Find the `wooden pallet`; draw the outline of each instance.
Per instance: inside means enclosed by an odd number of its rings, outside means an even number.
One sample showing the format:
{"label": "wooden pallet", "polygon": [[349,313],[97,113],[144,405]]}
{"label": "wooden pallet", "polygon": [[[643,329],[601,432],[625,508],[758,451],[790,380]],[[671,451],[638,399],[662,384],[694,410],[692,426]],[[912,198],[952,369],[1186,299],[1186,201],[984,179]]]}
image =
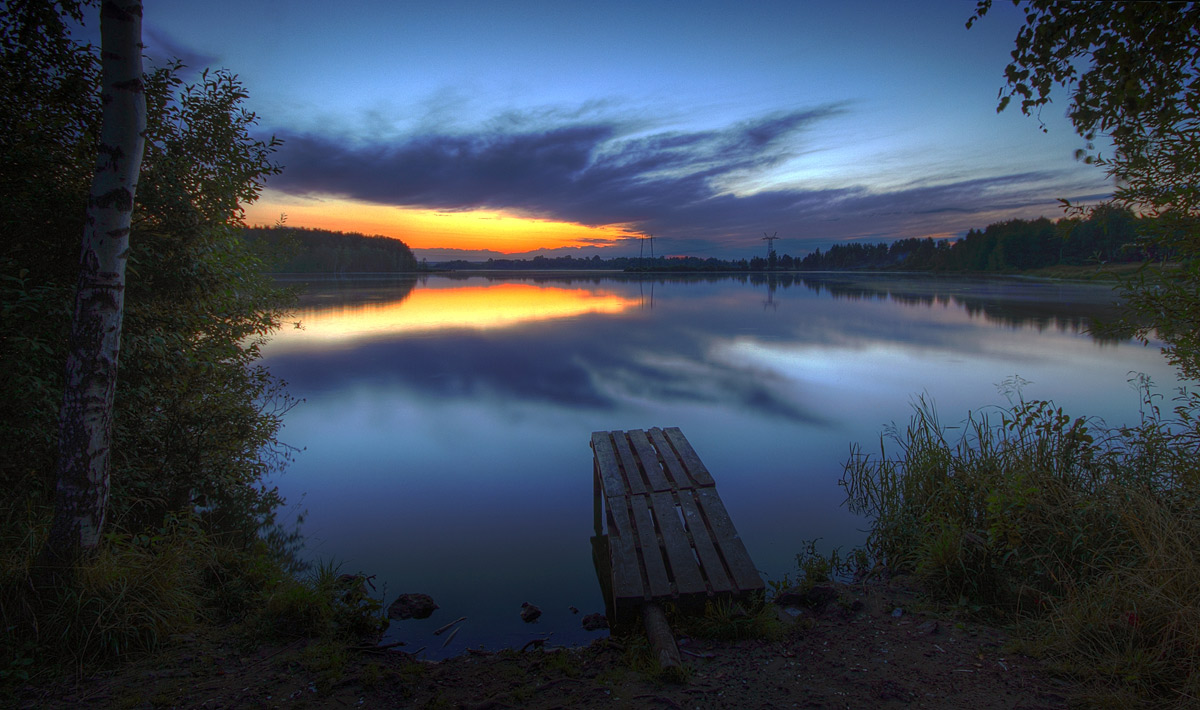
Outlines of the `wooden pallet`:
{"label": "wooden pallet", "polygon": [[610,605],[610,622],[627,623],[643,604],[670,601],[684,607],[718,597],[737,598],[765,587],[721,500],[712,477],[678,427],[660,429],[593,432],[591,443],[594,453],[595,527],[597,538],[605,540],[611,575],[606,591]]}

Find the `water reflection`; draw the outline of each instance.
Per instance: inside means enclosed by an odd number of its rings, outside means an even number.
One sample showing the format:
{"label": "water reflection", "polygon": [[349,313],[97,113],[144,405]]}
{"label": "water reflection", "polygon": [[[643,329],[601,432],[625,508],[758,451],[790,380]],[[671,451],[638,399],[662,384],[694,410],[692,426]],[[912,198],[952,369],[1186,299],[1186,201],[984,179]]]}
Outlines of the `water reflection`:
{"label": "water reflection", "polygon": [[616,314],[640,302],[602,289],[571,288],[508,282],[460,286],[445,282],[427,283],[413,292],[415,281],[407,280],[388,298],[387,291],[371,285],[350,290],[340,283],[334,299],[329,292],[309,290],[310,296],[295,315],[304,333],[284,332],[277,339],[276,350],[292,347],[321,348],[329,344],[438,331],[468,330],[479,331],[512,327],[533,322],[573,317],[593,313]]}
{"label": "water reflection", "polygon": [[[591,564],[591,431],[679,425],[709,466],[754,561],[769,579],[791,572],[801,539],[821,537],[827,545],[857,543],[861,523],[844,511],[836,484],[851,441],[870,446],[886,423],[907,419],[910,397],[927,391],[948,424],[982,405],[1002,403],[993,384],[1015,373],[1030,381],[1025,396],[1057,400],[1070,411],[1122,422],[1137,414],[1136,394],[1125,383],[1129,370],[1147,372],[1164,385],[1173,377],[1157,352],[1118,341],[1099,342],[1082,331],[1093,319],[1111,313],[1111,294],[1103,288],[991,280],[789,275],[647,279],[591,274],[446,277],[391,283],[314,284],[304,298],[304,330],[289,331],[266,348],[268,363],[306,403],[289,413],[282,439],[307,449],[277,484],[292,501],[305,495],[310,552],[378,575],[390,593],[430,592],[444,609],[425,622],[402,622],[391,631],[422,646],[421,635],[461,615],[470,617],[453,644],[428,655],[462,652],[464,646],[521,644],[534,634],[554,632],[554,643],[587,642],[569,606],[585,613],[603,608]],[[527,627],[517,616],[524,600],[544,608],[540,624]]]}

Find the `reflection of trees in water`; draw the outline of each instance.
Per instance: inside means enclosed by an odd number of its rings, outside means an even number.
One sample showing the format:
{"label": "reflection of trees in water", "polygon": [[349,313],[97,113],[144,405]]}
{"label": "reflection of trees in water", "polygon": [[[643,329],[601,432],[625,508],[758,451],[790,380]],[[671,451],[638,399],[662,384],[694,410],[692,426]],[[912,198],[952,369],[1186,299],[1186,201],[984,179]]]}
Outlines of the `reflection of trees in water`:
{"label": "reflection of trees in water", "polygon": [[334,278],[290,280],[280,280],[280,285],[297,288],[298,292],[298,305],[300,309],[318,308],[331,305],[346,306],[373,304],[392,304],[402,302],[410,296],[417,283],[428,278],[409,275],[398,275],[393,277],[381,276],[362,277],[346,276]]}
{"label": "reflection of trees in water", "polygon": [[[796,280],[815,293],[827,293],[837,299],[891,301],[909,306],[961,306],[968,316],[1011,327],[1031,326],[1040,331],[1053,327],[1059,331],[1073,333],[1088,332],[1096,342],[1111,344],[1127,341],[1132,334],[1119,332],[1090,333],[1093,324],[1115,322],[1121,313],[1115,294],[1104,288],[1081,285],[1062,285],[1018,281],[943,279],[923,275],[909,279],[891,277],[861,280],[805,276]],[[1071,295],[1091,300],[1080,300]]]}
{"label": "reflection of trees in water", "polygon": [[[490,283],[521,282],[537,285],[573,286],[638,285],[645,307],[652,307],[655,284],[737,283],[766,288],[767,297],[763,308],[774,308],[776,292],[796,287],[842,300],[891,301],[908,306],[961,306],[968,316],[1011,327],[1031,326],[1040,331],[1050,328],[1072,333],[1086,332],[1096,324],[1115,322],[1121,311],[1107,289],[1087,284],[1062,284],[995,278],[938,277],[930,274],[862,276],[797,274],[786,272],[683,274],[632,274],[620,272],[450,272],[435,275],[383,277],[347,277],[289,282],[301,287],[300,308],[311,308],[334,304],[345,306],[402,302],[418,284],[433,278],[464,282],[473,279]],[[1099,343],[1118,343],[1128,341],[1130,333],[1108,331],[1088,334]]]}

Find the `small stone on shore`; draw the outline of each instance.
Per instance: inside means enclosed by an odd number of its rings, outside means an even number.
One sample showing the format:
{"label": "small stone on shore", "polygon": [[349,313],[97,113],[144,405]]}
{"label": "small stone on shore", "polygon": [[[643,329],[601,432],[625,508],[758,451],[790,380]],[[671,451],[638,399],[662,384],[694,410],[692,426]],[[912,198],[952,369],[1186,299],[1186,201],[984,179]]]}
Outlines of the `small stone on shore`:
{"label": "small stone on shore", "polygon": [[417,593],[401,594],[388,608],[388,618],[401,620],[410,619],[426,619],[439,607],[429,595]]}
{"label": "small stone on shore", "polygon": [[537,620],[542,613],[540,608],[528,602],[524,602],[522,605],[521,617],[524,622],[531,623]]}

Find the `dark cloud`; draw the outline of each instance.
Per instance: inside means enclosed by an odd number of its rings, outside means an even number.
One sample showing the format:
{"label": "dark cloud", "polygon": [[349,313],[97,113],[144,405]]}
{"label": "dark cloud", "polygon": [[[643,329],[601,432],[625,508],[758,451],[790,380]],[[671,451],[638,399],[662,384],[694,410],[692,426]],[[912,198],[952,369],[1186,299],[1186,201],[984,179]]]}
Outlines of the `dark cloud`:
{"label": "dark cloud", "polygon": [[710,131],[648,131],[636,123],[581,113],[571,119],[560,113],[504,114],[488,128],[469,132],[427,132],[398,139],[358,143],[307,133],[279,132],[284,143],[278,157],[286,168],[269,186],[293,194],[328,194],[382,204],[445,210],[495,209],[589,225],[629,223],[633,228],[665,237],[663,253],[715,254],[727,251],[728,241],[771,229],[799,235],[808,242],[897,237],[984,225],[979,216],[1048,206],[1044,185],[1063,176],[1047,173],[1021,173],[875,191],[862,187],[819,189],[780,188],[737,194],[730,189],[742,179],[783,163],[813,147],[804,145],[805,130],[846,113],[845,105],[828,105],[805,110],[772,114]]}
{"label": "dark cloud", "polygon": [[146,22],[143,26],[143,41],[145,49],[145,53],[155,64],[162,65],[174,60],[178,60],[193,73],[215,65],[218,61],[217,56],[200,52],[177,41],[165,31]]}

